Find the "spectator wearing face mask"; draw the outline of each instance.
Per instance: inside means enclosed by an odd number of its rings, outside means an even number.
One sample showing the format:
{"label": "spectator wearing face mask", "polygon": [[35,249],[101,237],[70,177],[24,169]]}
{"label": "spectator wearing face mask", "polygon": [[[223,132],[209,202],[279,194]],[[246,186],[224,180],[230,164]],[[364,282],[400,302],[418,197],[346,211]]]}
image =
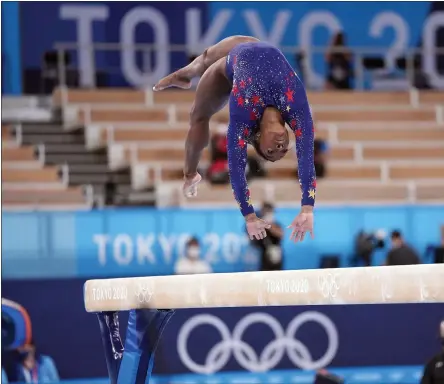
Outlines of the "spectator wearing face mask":
{"label": "spectator wearing face mask", "polygon": [[18,382],[35,384],[46,383],[52,383],[59,382],[59,375],[53,359],[49,356],[43,355],[37,352],[34,342],[31,341],[31,343],[22,347],[18,351],[17,378]]}
{"label": "spectator wearing face mask", "polygon": [[440,331],[441,351],[429,361],[426,365],[424,369],[423,376],[420,384],[444,384],[444,319],[440,324]]}
{"label": "spectator wearing face mask", "polygon": [[197,238],[191,238],[187,243],[185,249],[185,256],[180,259],[176,262],[175,269],[175,273],[179,275],[190,274],[200,274],[211,273],[212,271],[211,267],[207,261],[201,259],[201,255],[200,244]]}
{"label": "spectator wearing face mask", "polygon": [[389,252],[385,264],[388,265],[403,265],[420,264],[421,262],[419,257],[415,250],[406,244],[400,231],[395,230],[391,234],[392,248]]}
{"label": "spectator wearing face mask", "polygon": [[271,228],[266,229],[267,235],[264,239],[258,240],[252,240],[251,244],[259,249],[261,255],[260,266],[260,271],[265,271],[282,270],[283,266],[282,244],[282,240],[284,232],[280,224],[275,221],[274,210],[274,206],[269,203],[264,203],[259,216],[264,220],[271,224]]}

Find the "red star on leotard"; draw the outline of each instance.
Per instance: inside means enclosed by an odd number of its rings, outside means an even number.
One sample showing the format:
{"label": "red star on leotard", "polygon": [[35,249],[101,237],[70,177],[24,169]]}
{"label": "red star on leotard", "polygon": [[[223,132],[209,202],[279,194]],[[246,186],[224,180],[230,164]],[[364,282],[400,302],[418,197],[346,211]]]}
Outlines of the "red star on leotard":
{"label": "red star on leotard", "polygon": [[246,144],[245,140],[241,138],[239,138],[238,143],[239,147],[244,148]]}
{"label": "red star on leotard", "polygon": [[317,184],[316,180],[317,179],[313,180],[312,185],[315,189],[317,185]]}
{"label": "red star on leotard", "polygon": [[294,76],[294,72],[290,72],[290,77],[293,77]]}
{"label": "red star on leotard", "polygon": [[287,101],[294,101],[293,97],[294,91],[293,91],[288,88],[286,93],[285,94],[287,97]]}
{"label": "red star on leotard", "polygon": [[260,97],[256,95],[253,95],[252,98],[253,105],[257,105],[260,101]]}
{"label": "red star on leotard", "polygon": [[296,120],[294,119],[292,120],[291,120],[290,124],[291,128],[295,128],[297,123],[296,124]]}
{"label": "red star on leotard", "polygon": [[240,85],[241,88],[245,88],[246,84],[244,80],[241,80]]}
{"label": "red star on leotard", "polygon": [[300,128],[296,130],[295,133],[296,138],[297,138],[301,137],[302,133],[302,131]]}
{"label": "red star on leotard", "polygon": [[233,64],[236,65],[237,63],[237,56],[234,56],[233,59]]}
{"label": "red star on leotard", "polygon": [[243,106],[244,99],[242,97],[238,97],[237,100],[238,106]]}
{"label": "red star on leotard", "polygon": [[251,190],[247,189],[246,194],[249,198],[250,196],[250,191]]}
{"label": "red star on leotard", "polygon": [[244,128],[244,132],[243,130],[244,136],[248,136],[249,135],[249,131],[248,128]]}
{"label": "red star on leotard", "polygon": [[237,85],[234,85],[232,91],[232,92],[236,97],[239,92]]}
{"label": "red star on leotard", "polygon": [[255,121],[253,120],[257,120],[257,117],[253,110],[251,110],[250,113],[250,120]]}

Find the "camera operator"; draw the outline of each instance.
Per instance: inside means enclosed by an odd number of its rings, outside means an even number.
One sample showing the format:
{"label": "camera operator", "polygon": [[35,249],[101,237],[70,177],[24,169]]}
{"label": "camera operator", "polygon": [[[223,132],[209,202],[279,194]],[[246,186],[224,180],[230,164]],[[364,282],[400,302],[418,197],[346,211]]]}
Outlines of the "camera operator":
{"label": "camera operator", "polygon": [[284,232],[280,224],[275,221],[274,216],[274,206],[269,203],[264,203],[259,216],[266,221],[271,224],[271,228],[266,229],[267,235],[264,239],[258,240],[252,240],[251,244],[259,249],[261,255],[260,268],[261,271],[265,271],[282,270],[283,266],[282,243],[281,245]]}
{"label": "camera operator", "polygon": [[444,384],[444,319],[440,324],[440,338],[442,347],[440,352],[429,361],[426,365],[424,369],[423,376],[420,384]]}
{"label": "camera operator", "polygon": [[392,248],[389,252],[386,260],[385,265],[405,265],[420,264],[421,262],[419,257],[415,250],[405,243],[405,242],[400,231],[394,230],[391,234]]}
{"label": "camera operator", "polygon": [[385,235],[384,231],[379,230],[374,233],[369,234],[364,232],[365,231],[360,231],[357,236],[355,242],[355,252],[354,263],[356,266],[359,262],[363,262],[364,266],[368,266],[372,265],[372,255],[374,250],[379,248],[383,248],[385,245],[384,239]]}

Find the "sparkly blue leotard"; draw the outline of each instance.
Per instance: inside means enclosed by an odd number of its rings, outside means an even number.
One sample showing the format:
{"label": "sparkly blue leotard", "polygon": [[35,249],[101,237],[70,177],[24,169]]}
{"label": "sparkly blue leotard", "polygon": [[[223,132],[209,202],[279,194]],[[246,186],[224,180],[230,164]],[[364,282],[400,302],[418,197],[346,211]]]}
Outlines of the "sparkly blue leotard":
{"label": "sparkly blue leotard", "polygon": [[271,106],[279,110],[284,120],[292,129],[296,138],[296,148],[298,160],[298,172],[302,195],[302,205],[314,205],[316,182],[313,155],[314,137],[312,117],[304,86],[280,50],[270,44],[262,42],[250,42],[237,45],[228,55],[226,61],[226,72],[233,85],[229,103],[230,119],[227,137],[228,143],[228,158],[231,182],[234,195],[244,216],[254,212],[245,175],[245,171],[247,160],[247,145],[258,130],[258,124],[266,107]]}

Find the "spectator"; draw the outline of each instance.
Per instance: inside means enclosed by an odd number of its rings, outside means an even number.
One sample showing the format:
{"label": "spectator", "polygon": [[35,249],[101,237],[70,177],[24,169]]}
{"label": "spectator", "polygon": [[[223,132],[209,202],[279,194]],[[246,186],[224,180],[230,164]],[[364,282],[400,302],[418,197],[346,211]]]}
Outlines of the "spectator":
{"label": "spectator", "polygon": [[351,58],[351,53],[346,47],[345,37],[343,32],[338,32],[333,38],[332,44],[326,54],[327,70],[328,75],[327,76],[326,89],[340,89],[342,90],[351,89],[351,79],[352,75]]}
{"label": "spectator", "polygon": [[306,56],[304,52],[305,51],[298,51],[294,56],[296,68],[295,68],[298,75],[302,82],[305,82],[307,70],[306,68],[307,64]]}
{"label": "spectator", "polygon": [[422,380],[421,379],[421,384],[444,384],[444,319],[440,324],[440,331],[441,351],[429,361],[426,365],[424,369]]}
{"label": "spectator", "polygon": [[[211,159],[211,163],[207,173],[207,177],[212,184],[229,184],[228,156],[227,151],[227,139],[226,135],[228,127],[225,123],[220,123],[217,128],[216,132],[212,136],[210,145]],[[247,180],[249,180],[253,177],[264,177],[265,173],[261,164],[258,159],[258,157],[254,155],[248,155],[247,161],[246,174]]]}
{"label": "spectator", "polygon": [[322,178],[325,176],[326,168],[325,163],[326,165],[327,153],[327,145],[325,141],[321,139],[316,138],[314,141],[314,161],[316,176],[318,178]]}
{"label": "spectator", "polygon": [[416,251],[406,244],[404,240],[400,231],[394,230],[391,234],[392,248],[389,252],[385,264],[388,265],[400,265],[421,264],[420,259]]}
{"label": "spectator", "polygon": [[175,273],[179,275],[190,274],[198,274],[211,273],[212,271],[211,267],[207,261],[200,259],[201,252],[200,251],[200,244],[197,238],[192,237],[187,243],[185,249],[185,256],[177,261],[175,267]]}
{"label": "spectator", "polygon": [[37,352],[35,344],[31,340],[31,343],[18,349],[18,362],[16,366],[17,376],[17,381],[25,383],[31,383],[35,384],[39,383],[51,383],[60,381],[59,375],[53,359],[49,356],[43,355]]}
{"label": "spectator", "polygon": [[260,240],[251,240],[252,245],[258,248],[261,254],[260,265],[260,270],[265,271],[282,270],[283,268],[282,241],[284,232],[280,224],[275,221],[274,212],[274,206],[269,203],[264,203],[260,213],[258,216],[271,224],[271,228],[266,230],[267,232],[267,237]]}

